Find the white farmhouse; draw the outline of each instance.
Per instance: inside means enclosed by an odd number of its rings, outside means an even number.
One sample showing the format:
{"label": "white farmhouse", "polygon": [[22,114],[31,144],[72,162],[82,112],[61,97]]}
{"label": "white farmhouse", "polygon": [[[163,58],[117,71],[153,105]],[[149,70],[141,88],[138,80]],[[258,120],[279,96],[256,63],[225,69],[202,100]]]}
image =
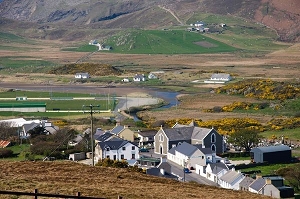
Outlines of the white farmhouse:
{"label": "white farmhouse", "polygon": [[76,73],[75,76],[76,79],[85,79],[90,78],[90,77],[89,73]]}

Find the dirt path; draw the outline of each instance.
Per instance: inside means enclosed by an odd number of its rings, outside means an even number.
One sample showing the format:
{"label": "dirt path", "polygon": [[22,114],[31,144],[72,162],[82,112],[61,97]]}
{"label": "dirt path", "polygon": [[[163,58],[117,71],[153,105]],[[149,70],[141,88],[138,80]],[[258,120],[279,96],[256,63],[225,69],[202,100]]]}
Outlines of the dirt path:
{"label": "dirt path", "polygon": [[180,24],[180,25],[184,25],[184,23],[176,16],[174,12],[169,9],[166,8],[160,5],[158,5],[158,7],[165,10],[171,14]]}

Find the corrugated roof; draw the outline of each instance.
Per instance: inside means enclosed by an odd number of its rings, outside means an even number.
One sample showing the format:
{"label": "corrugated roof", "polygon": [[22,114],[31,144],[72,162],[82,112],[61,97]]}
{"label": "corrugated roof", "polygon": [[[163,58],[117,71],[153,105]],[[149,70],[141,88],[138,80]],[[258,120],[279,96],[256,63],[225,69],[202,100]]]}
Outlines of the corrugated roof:
{"label": "corrugated roof", "polygon": [[261,147],[254,148],[250,151],[252,152],[256,150],[259,150],[264,153],[274,152],[281,151],[286,151],[291,150],[289,146],[283,145],[275,145],[277,146],[273,146]]}

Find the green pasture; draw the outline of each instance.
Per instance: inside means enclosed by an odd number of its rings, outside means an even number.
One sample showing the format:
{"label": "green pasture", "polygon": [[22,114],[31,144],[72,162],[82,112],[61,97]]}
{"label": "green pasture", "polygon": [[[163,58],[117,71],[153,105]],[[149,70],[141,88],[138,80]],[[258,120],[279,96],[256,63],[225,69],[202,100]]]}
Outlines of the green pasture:
{"label": "green pasture", "polygon": [[[32,57],[1,57],[0,61],[0,65],[5,69],[6,68],[13,68],[19,70],[21,69],[22,70],[25,72],[41,72],[39,69],[40,66],[53,66],[54,64],[54,63],[44,60],[37,59]],[[26,71],[24,67],[26,67],[27,70]],[[19,72],[21,72],[20,70]]]}
{"label": "green pasture", "polygon": [[35,43],[31,40],[27,39],[24,38],[11,33],[4,32],[0,32],[0,39],[1,43],[11,42],[18,43]]}
{"label": "green pasture", "polygon": [[276,174],[276,171],[281,168],[286,167],[292,166],[294,164],[272,164],[270,165],[258,166],[250,168],[240,170],[242,171],[240,172],[247,172],[255,170],[259,170],[262,172],[258,175],[272,175]]}
{"label": "green pasture", "polygon": [[[112,46],[113,50],[110,52],[119,53],[146,54],[184,54],[207,53],[235,52],[237,49],[221,42],[215,40],[207,37],[202,34],[200,34],[183,30],[129,30],[117,34],[113,36],[106,41],[106,44]],[[202,42],[203,45],[196,44],[196,42]]]}
{"label": "green pasture", "polygon": [[63,51],[67,51],[82,52],[93,52],[98,50],[98,47],[94,45],[91,45],[86,44],[82,45],[78,47],[68,47],[60,49]]}

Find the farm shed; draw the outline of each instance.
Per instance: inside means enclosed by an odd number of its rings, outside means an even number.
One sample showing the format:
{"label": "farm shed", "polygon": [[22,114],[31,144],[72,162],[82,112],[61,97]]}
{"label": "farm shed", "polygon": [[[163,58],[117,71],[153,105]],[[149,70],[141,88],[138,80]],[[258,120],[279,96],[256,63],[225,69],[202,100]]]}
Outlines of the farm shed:
{"label": "farm shed", "polygon": [[253,162],[260,163],[266,162],[271,163],[287,163],[291,161],[291,148],[285,145],[276,145],[278,146],[274,146],[260,147],[254,148],[250,151],[250,155]]}

